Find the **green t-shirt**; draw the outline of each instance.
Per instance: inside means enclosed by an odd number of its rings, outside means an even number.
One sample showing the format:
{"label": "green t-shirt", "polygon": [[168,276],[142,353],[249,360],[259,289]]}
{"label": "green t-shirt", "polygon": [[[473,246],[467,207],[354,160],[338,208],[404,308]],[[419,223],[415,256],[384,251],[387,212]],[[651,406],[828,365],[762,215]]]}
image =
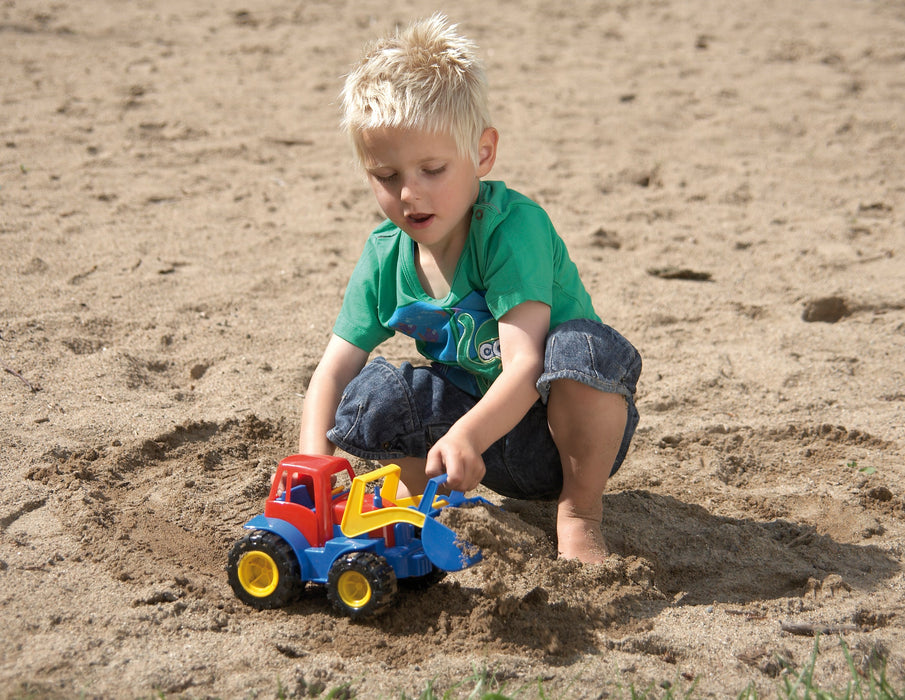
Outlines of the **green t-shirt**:
{"label": "green t-shirt", "polygon": [[369,352],[399,331],[415,339],[418,352],[444,370],[453,383],[475,396],[482,396],[502,370],[497,320],[520,303],[537,300],[551,307],[550,329],[565,321],[581,318],[599,320],[573,261],[545,211],[537,204],[499,182],[484,181],[473,209],[468,238],[459,260],[448,296],[435,300],[422,289],[414,264],[414,241],[388,220],[371,233],[349,283],[333,333]]}

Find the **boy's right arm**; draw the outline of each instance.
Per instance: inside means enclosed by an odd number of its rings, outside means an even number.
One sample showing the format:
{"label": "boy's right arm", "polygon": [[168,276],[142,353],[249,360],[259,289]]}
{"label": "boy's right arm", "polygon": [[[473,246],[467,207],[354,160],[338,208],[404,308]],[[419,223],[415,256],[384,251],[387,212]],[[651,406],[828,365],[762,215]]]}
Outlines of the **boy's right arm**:
{"label": "boy's right arm", "polygon": [[299,444],[299,453],[306,454],[326,455],[333,454],[335,447],[327,438],[326,433],[334,426],[336,410],[347,385],[362,370],[370,354],[333,334],[317,367],[312,375],[306,394],[302,414]]}

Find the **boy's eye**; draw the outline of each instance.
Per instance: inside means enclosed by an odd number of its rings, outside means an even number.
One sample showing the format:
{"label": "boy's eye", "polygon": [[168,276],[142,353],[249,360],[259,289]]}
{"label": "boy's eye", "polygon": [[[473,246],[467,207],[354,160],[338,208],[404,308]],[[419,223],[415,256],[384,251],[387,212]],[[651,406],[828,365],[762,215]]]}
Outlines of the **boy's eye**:
{"label": "boy's eye", "polygon": [[425,173],[432,176],[441,175],[445,170],[447,166],[444,165],[437,168],[431,169],[425,169]]}
{"label": "boy's eye", "polygon": [[372,173],[372,176],[379,182],[383,183],[387,183],[391,182],[395,179],[396,175],[395,173],[383,175],[385,174]]}

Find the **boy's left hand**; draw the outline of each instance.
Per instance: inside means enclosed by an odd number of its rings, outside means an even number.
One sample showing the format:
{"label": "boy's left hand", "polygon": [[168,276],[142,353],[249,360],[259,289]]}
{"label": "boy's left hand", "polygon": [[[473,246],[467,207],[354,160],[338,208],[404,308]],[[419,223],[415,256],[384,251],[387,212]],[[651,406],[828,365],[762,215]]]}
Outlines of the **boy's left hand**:
{"label": "boy's left hand", "polygon": [[476,488],[484,477],[486,470],[484,462],[480,452],[475,449],[470,440],[450,435],[452,431],[440,439],[428,452],[425,470],[427,477],[433,477],[446,473],[448,477],[446,484],[451,489],[464,492]]}

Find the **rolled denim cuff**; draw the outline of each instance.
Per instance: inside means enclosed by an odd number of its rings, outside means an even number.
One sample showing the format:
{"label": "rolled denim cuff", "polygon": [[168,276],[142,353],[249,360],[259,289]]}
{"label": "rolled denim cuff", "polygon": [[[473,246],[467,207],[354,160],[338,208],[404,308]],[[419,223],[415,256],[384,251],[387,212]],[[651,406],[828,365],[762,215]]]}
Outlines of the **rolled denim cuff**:
{"label": "rolled denim cuff", "polygon": [[544,403],[548,401],[551,382],[562,379],[570,379],[587,385],[604,392],[622,394],[632,404],[642,364],[639,353],[622,335],[607,325],[592,320],[580,319],[566,322],[555,328],[548,336],[545,349],[544,371],[537,382],[536,387]]}

